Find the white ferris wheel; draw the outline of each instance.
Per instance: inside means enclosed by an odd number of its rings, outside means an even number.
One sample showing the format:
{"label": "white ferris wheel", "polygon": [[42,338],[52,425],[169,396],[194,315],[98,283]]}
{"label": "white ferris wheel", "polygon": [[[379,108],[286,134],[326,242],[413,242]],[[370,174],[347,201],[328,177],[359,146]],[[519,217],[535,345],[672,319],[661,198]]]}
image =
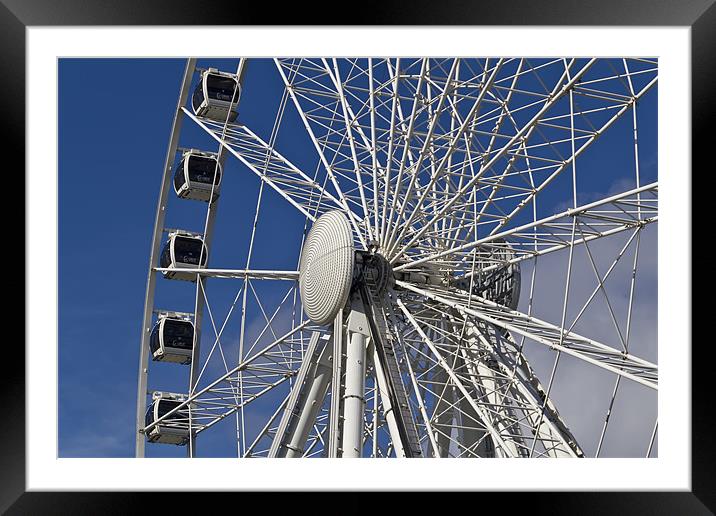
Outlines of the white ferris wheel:
{"label": "white ferris wheel", "polygon": [[[238,67],[229,70],[187,59],[168,147],[153,236],[142,330],[136,422],[136,453],[179,444],[191,458],[221,438],[238,457],[570,457],[622,455],[647,456],[655,454],[657,377],[653,270],[656,255],[657,173],[646,170],[641,105],[656,94],[657,60],[646,58],[319,58],[237,59]],[[228,224],[248,238],[219,236],[218,225],[227,204],[244,215]],[[194,209],[194,226],[167,227],[170,213]],[[216,245],[245,247],[240,259],[223,261]],[[257,193],[250,204],[233,197],[229,182]],[[270,228],[299,228],[294,235],[262,234]],[[232,293],[223,306],[211,298],[219,290]],[[258,252],[260,241],[273,241],[273,248]],[[251,126],[257,112],[265,123]],[[252,71],[262,76],[251,84]]]}

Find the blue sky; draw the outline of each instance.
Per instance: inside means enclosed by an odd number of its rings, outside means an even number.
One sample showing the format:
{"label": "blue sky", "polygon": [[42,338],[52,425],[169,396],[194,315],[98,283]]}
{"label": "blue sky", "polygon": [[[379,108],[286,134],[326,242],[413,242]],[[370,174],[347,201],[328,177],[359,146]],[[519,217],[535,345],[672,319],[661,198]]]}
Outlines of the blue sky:
{"label": "blue sky", "polygon": [[[60,59],[59,67],[59,445],[60,457],[129,457],[134,455],[134,426],[139,343],[149,251],[162,170],[177,96],[185,64],[183,59]],[[210,256],[210,266],[243,268],[251,223],[259,182],[248,170],[231,158],[227,160],[214,242]],[[295,269],[303,222],[292,207],[267,188],[254,262],[261,268]],[[282,89],[271,60],[257,60],[250,63],[239,115],[254,131],[267,140]],[[316,166],[315,153],[294,110],[288,109],[283,131],[296,137],[284,138],[278,150],[310,175]],[[656,91],[651,92],[641,103],[640,142],[644,183],[656,179]],[[166,226],[202,231],[205,204],[171,199]],[[164,282],[157,294],[157,306],[191,312],[194,288],[182,282]],[[179,392],[184,390],[189,369],[161,363],[151,368],[150,382],[154,387]],[[212,430],[218,437],[201,443],[200,456],[225,456],[234,453],[231,421]],[[626,116],[602,137],[600,152],[616,154],[628,152],[623,146],[632,121]],[[602,180],[584,187],[595,194],[605,192],[618,172],[601,170],[605,162],[586,158],[580,162],[586,177],[600,176]],[[212,281],[210,289],[219,314],[224,314],[236,292],[239,283]],[[217,146],[187,119],[182,139],[195,145],[202,140],[208,150]],[[148,445],[147,456],[184,456],[182,447]],[[264,288],[268,300],[285,292],[287,285],[273,284]],[[237,60],[212,60],[212,66],[234,71]],[[228,337],[237,337],[239,328],[230,328]],[[569,197],[555,195],[554,206]]]}

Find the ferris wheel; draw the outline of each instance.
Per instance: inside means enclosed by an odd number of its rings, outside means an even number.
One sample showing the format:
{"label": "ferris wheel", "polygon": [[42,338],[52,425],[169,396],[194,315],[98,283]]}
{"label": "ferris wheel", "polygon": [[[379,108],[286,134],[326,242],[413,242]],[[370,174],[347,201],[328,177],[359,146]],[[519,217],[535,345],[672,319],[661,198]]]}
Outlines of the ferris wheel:
{"label": "ferris wheel", "polygon": [[[648,58],[309,58],[239,59],[236,69],[197,66],[197,59],[187,59],[167,152],[150,255],[140,353],[136,431],[136,456],[153,447],[179,445],[191,457],[200,455],[205,442],[226,439],[234,457],[577,457],[622,454],[647,457],[655,454],[657,382],[655,288],[657,193],[655,162],[650,164],[649,121],[654,117],[658,62]],[[167,228],[166,218],[171,210],[194,210],[194,227]],[[220,238],[218,205],[241,213],[228,224],[234,232]],[[229,182],[256,189],[252,204],[232,198]],[[221,260],[217,247],[245,246],[240,263]],[[221,311],[211,297],[215,288],[231,294]],[[274,249],[256,251],[268,239]],[[181,295],[191,306],[177,306]]]}

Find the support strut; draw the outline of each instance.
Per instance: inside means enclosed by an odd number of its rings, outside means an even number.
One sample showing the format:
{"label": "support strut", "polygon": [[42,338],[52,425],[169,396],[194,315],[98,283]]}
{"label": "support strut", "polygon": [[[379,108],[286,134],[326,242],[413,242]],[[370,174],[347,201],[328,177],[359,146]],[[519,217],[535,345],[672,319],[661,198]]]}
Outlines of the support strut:
{"label": "support strut", "polygon": [[380,370],[383,374],[377,374],[380,384],[382,375],[385,379],[386,386],[379,385],[382,392],[387,392],[391,416],[388,420],[389,426],[393,418],[401,442],[394,442],[394,448],[397,454],[410,458],[422,456],[422,451],[417,430],[409,403],[409,399],[403,382],[397,357],[379,304],[380,300],[371,297],[366,286],[362,284],[359,288],[361,298],[367,317],[378,361],[376,365],[376,370]]}

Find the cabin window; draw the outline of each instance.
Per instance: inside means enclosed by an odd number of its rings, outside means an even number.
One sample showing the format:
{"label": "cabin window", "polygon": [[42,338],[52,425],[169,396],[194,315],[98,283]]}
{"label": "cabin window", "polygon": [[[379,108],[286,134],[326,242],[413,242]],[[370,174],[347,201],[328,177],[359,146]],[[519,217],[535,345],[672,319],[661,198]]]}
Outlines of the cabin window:
{"label": "cabin window", "polygon": [[175,169],[174,178],[174,187],[177,192],[181,189],[185,182],[184,167],[184,158],[179,163]]}
{"label": "cabin window", "polygon": [[[220,181],[220,170],[216,159],[202,156],[193,155],[189,157],[189,180],[192,182],[198,182],[206,184],[212,184],[212,178],[214,178],[214,184],[218,185]],[[213,177],[215,173],[217,177]]]}
{"label": "cabin window", "polygon": [[207,254],[204,246],[201,240],[193,238],[179,237],[175,237],[174,242],[174,254],[176,262],[194,265],[199,265],[199,261],[201,256],[201,266],[205,265],[207,260]]}
{"label": "cabin window", "polygon": [[160,325],[158,322],[154,327],[151,334],[150,341],[150,347],[152,354],[157,351],[160,347],[159,330]]}
{"label": "cabin window", "polygon": [[194,330],[193,325],[187,321],[167,320],[164,324],[164,330],[163,334],[165,346],[169,346],[174,348],[178,348],[187,350],[191,350],[193,346]]}
{"label": "cabin window", "polygon": [[236,95],[237,83],[233,78],[224,77],[213,75],[209,75],[207,78],[207,94],[209,98],[229,102],[235,102],[238,100]]}
{"label": "cabin window", "polygon": [[203,85],[203,80],[200,80],[193,94],[192,99],[192,106],[195,112],[199,109],[204,100]]}
{"label": "cabin window", "polygon": [[[160,418],[178,406],[180,402],[172,400],[159,400],[158,411],[157,409],[158,417]],[[181,419],[181,415],[177,412],[166,418],[164,421],[171,421]]]}
{"label": "cabin window", "polygon": [[165,246],[162,252],[160,259],[160,266],[163,268],[167,268],[171,267],[172,263],[171,258],[171,245],[169,241]]}

